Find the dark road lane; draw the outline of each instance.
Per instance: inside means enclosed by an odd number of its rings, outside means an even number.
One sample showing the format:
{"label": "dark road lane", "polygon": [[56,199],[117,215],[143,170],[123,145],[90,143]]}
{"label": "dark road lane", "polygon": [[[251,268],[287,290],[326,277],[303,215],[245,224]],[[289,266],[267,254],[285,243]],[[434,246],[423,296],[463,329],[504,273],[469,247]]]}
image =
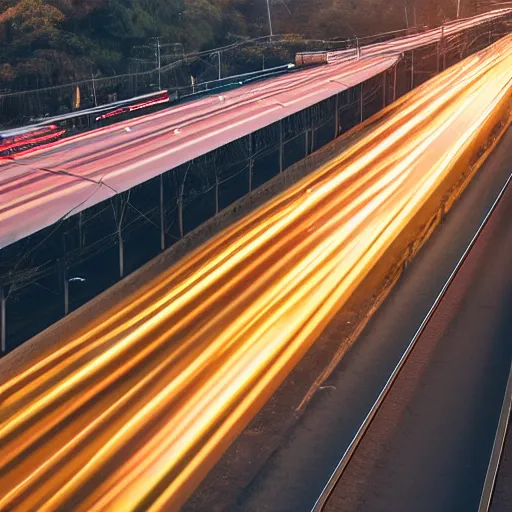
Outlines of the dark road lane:
{"label": "dark road lane", "polygon": [[238,500],[237,510],[264,511],[309,511],[378,395],[398,360],[415,333],[482,221],[511,172],[508,153],[512,143],[512,131],[510,131],[474,179],[472,183],[448,217],[417,257],[404,276],[335,371],[315,397],[284,446],[274,456]]}
{"label": "dark road lane", "polygon": [[328,511],[461,511],[477,511],[508,377],[512,347],[512,318],[509,313],[512,296],[512,275],[510,271],[512,248],[512,188],[509,188],[420,338],[417,345],[354,455],[326,507]]}

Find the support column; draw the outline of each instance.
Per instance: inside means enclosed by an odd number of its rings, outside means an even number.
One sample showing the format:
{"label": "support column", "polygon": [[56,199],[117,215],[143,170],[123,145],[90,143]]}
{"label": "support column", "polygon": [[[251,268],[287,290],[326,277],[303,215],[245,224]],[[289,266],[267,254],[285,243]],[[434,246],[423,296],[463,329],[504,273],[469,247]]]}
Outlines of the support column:
{"label": "support column", "polygon": [[415,64],[415,53],[413,49],[411,52],[411,90],[415,89],[414,88],[414,82]]}
{"label": "support column", "polygon": [[119,256],[119,266],[120,278],[122,279],[124,276],[124,243],[122,235],[122,230],[120,226],[118,229]]}
{"label": "support column", "polygon": [[250,134],[249,135],[249,193],[252,192],[253,184],[253,171],[254,167],[253,150],[253,133],[252,133]]}
{"label": "support column", "polygon": [[361,83],[360,86],[360,96],[359,101],[360,119],[360,123],[362,123],[364,119],[364,92],[363,83]]}
{"label": "support column", "polygon": [[63,281],[64,308],[64,316],[68,316],[70,309],[69,302],[69,282],[67,272],[65,259],[62,259],[60,263],[61,267],[61,274]]}
{"label": "support column", "polygon": [[339,93],[338,93],[335,98],[335,129],[334,140],[338,137],[340,129],[340,122],[339,115],[340,117],[339,98]]}
{"label": "support column", "polygon": [[394,103],[397,99],[397,72],[398,64],[395,64],[393,72],[393,101]]}
{"label": "support column", "polygon": [[79,215],[78,227],[79,237],[79,246],[80,252],[83,248],[83,212],[80,212]]}
{"label": "support column", "polygon": [[215,186],[215,215],[218,215],[219,211],[219,181],[217,169],[215,169],[215,181],[216,179]]}
{"label": "support column", "polygon": [[446,49],[445,32],[445,28],[443,24],[442,29],[441,41],[442,51],[442,71],[446,70]]}
{"label": "support column", "polygon": [[0,285],[0,349],[2,354],[7,353],[6,324],[6,303],[7,299],[6,295],[7,295],[4,287]]}
{"label": "support column", "polygon": [[130,197],[130,190],[129,192],[120,194],[113,199],[119,201],[120,208],[119,217],[117,221],[117,230],[119,249],[119,268],[120,278],[122,279],[125,273],[124,268],[124,242],[122,234],[122,229],[124,222],[124,218],[129,201]]}
{"label": "support column", "polygon": [[165,215],[164,192],[164,176],[162,173],[160,176],[160,232],[161,250],[164,251],[166,247],[166,242],[165,235],[166,231],[165,220]]}
{"label": "support column", "polygon": [[387,104],[387,87],[388,71],[385,71],[383,74],[383,81],[382,85],[383,89],[383,109],[386,108]]}
{"label": "support column", "polygon": [[279,122],[279,172],[282,173],[284,169],[284,144],[283,127],[283,123],[281,119]]}
{"label": "support column", "polygon": [[184,233],[183,212],[183,198],[181,194],[178,200],[178,219],[179,223],[180,237],[182,238],[184,237]]}

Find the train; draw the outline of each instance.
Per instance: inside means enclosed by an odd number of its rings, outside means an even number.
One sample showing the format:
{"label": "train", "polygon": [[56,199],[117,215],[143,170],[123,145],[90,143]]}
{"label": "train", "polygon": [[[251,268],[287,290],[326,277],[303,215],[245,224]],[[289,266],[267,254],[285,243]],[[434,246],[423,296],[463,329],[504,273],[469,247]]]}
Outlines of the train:
{"label": "train", "polygon": [[329,63],[328,54],[327,52],[302,52],[296,54],[295,61],[295,67],[298,68],[308,67],[315,66],[324,65]]}

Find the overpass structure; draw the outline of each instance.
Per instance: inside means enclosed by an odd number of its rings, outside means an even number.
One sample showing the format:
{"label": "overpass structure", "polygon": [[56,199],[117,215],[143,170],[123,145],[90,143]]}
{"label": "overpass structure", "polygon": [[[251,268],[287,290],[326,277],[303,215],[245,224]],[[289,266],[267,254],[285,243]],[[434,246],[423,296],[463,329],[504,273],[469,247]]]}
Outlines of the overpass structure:
{"label": "overpass structure", "polygon": [[422,33],[358,49],[330,53],[328,66],[308,70],[249,86],[218,96],[213,96],[155,114],[60,141],[49,147],[1,162],[0,195],[2,202],[0,213],[0,249],[50,225],[67,216],[72,215],[187,162],[338,94],[381,74],[395,65],[403,53],[428,46],[445,44],[446,38],[509,15],[512,9],[504,9],[459,21]]}
{"label": "overpass structure", "polygon": [[[0,470],[4,476],[0,508],[11,510],[122,510],[126,509],[177,510],[228,445],[286,377],[355,290],[399,239],[403,252],[419,242],[418,232],[429,238],[423,222],[454,204],[449,194],[475,171],[491,140],[502,135],[511,123],[512,65],[512,35],[490,47],[462,61],[371,119],[371,129],[361,134],[346,151],[170,268],[164,269],[138,289],[107,306],[83,326],[62,326],[51,334],[49,343],[39,354],[32,343],[21,364],[15,353],[0,361],[0,394],[3,421],[0,425]],[[508,252],[503,250],[501,256],[506,263]]]}
{"label": "overpass structure", "polygon": [[[445,67],[450,38],[491,25],[495,27],[512,13],[509,8],[448,24],[443,27],[390,41],[329,54],[328,64],[237,89],[222,95],[215,95],[160,112],[50,144],[44,148],[0,160],[0,336],[2,352],[7,351],[48,325],[42,317],[57,320],[150,259],[189,231],[268,179],[332,140],[415,86],[420,57],[431,66],[431,75]],[[41,310],[41,322],[34,321],[29,333],[24,318],[35,309]],[[436,48],[432,56],[419,56],[419,49]],[[51,305],[52,313],[43,313]]]}

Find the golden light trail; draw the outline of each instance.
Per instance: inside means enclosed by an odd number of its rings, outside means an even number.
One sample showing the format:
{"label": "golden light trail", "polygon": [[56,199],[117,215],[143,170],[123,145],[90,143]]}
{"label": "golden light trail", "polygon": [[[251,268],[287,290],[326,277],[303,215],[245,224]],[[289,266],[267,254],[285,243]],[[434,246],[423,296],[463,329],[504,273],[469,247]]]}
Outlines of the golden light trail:
{"label": "golden light trail", "polygon": [[218,457],[296,364],[376,262],[448,176],[479,135],[482,125],[512,97],[512,40],[511,36],[453,67],[386,109],[346,152],[229,229],[105,314],[82,332],[71,336],[54,351],[35,361],[29,368],[0,386],[0,510],[175,510],[188,496]]}

